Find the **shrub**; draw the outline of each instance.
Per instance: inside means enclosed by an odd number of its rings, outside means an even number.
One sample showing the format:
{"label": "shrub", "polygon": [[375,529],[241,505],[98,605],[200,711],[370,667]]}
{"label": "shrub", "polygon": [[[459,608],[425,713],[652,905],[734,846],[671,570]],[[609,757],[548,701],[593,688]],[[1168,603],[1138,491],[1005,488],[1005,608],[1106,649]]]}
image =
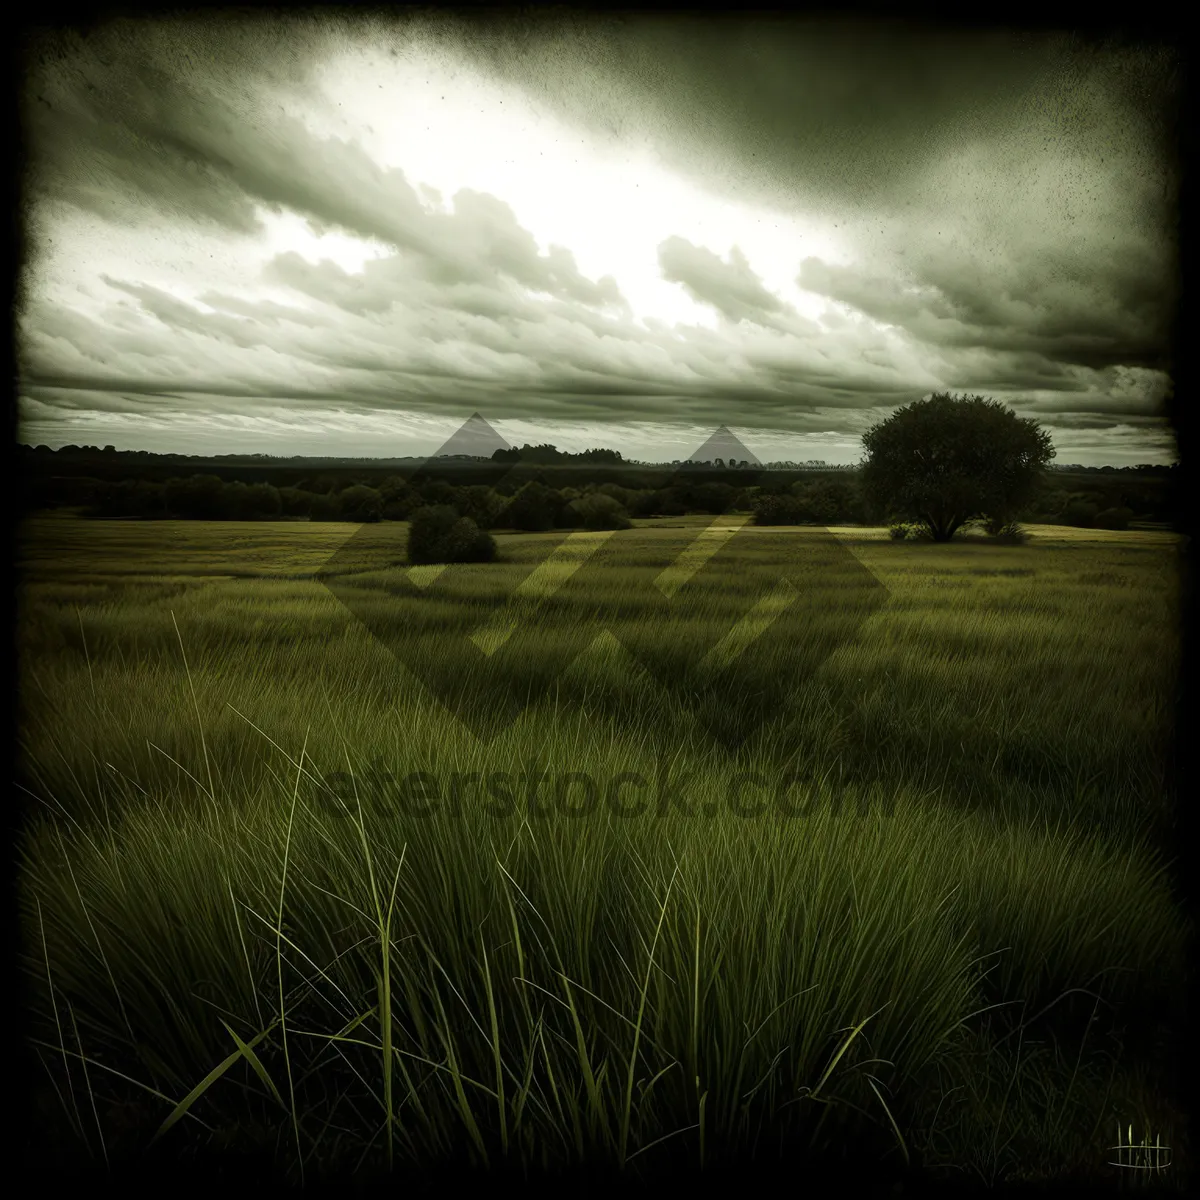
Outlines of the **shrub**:
{"label": "shrub", "polygon": [[109,485],[99,479],[88,477],[66,477],[50,478],[43,476],[26,477],[26,487],[23,497],[26,509],[55,508],[62,506],[86,506],[96,505],[97,497],[103,494]]}
{"label": "shrub", "polygon": [[496,544],[489,532],[480,529],[471,518],[461,516],[449,504],[421,507],[412,514],[408,537],[408,561],[413,564],[493,561],[496,555]]}
{"label": "shrub", "polygon": [[405,480],[397,476],[390,476],[381,483],[378,489],[382,504],[382,518],[391,521],[407,520],[411,513],[423,503],[418,494],[409,487]]}
{"label": "shrub", "polygon": [[557,489],[561,505],[555,513],[555,526],[568,529],[577,528],[582,524],[582,518],[575,506],[575,501],[583,496],[592,494],[590,487],[586,492],[570,487]]}
{"label": "shrub", "polygon": [[424,482],[417,490],[424,506],[444,506],[455,505],[458,500],[457,489],[444,480],[437,479]]}
{"label": "shrub", "polygon": [[848,500],[841,491],[835,491],[833,485],[820,482],[807,483],[799,482],[792,487],[796,513],[800,520],[826,524],[842,519],[844,508],[848,507]]}
{"label": "shrub", "polygon": [[442,545],[440,561],[451,562],[490,562],[496,558],[497,549],[495,541],[490,533],[480,529],[470,517],[459,517],[447,534]]}
{"label": "shrub", "polygon": [[707,482],[694,487],[691,503],[701,511],[713,515],[722,515],[730,510],[738,497],[738,489],[724,482]]}
{"label": "shrub", "polygon": [[265,483],[246,484],[241,482],[225,484],[221,494],[223,514],[227,519],[238,520],[276,519],[282,514],[282,504],[278,490],[272,485]]}
{"label": "shrub", "polygon": [[553,528],[561,505],[558,493],[539,481],[530,481],[520,488],[507,505],[502,518],[511,528],[529,532],[543,532]]}
{"label": "shrub", "polygon": [[988,532],[995,541],[1007,544],[1022,544],[1028,541],[1028,533],[1019,522],[1012,520],[1003,523],[995,527],[989,525]]}
{"label": "shrub", "polygon": [[505,507],[505,501],[494,489],[486,485],[471,485],[462,489],[461,502],[457,507],[460,515],[470,517],[480,529],[491,529],[499,519]]}
{"label": "shrub", "polygon": [[186,479],[173,478],[167,481],[165,488],[165,503],[171,513],[185,519],[217,520],[223,517],[222,499],[223,483],[218,476],[196,474]]}
{"label": "shrub", "polygon": [[438,556],[445,539],[460,517],[450,505],[430,505],[420,507],[411,514],[407,545],[408,560],[415,565],[440,561]]}
{"label": "shrub", "polygon": [[595,492],[580,497],[572,501],[568,507],[577,521],[589,530],[617,530],[631,528],[631,523],[628,514],[622,505],[610,496],[599,492]]}
{"label": "shrub", "polygon": [[637,490],[626,509],[633,515],[640,517],[649,517],[658,515],[661,511],[662,497],[660,491],[646,488]]}
{"label": "shrub", "polygon": [[340,519],[340,497],[335,493],[330,492],[325,494],[315,494],[312,499],[309,511],[309,521],[336,521]]}
{"label": "shrub", "polygon": [[1094,517],[1094,526],[1101,529],[1114,530],[1128,530],[1129,522],[1133,515],[1130,509],[1123,507],[1111,507],[1101,511]]}
{"label": "shrub", "polygon": [[339,493],[338,498],[343,520],[364,523],[372,523],[380,520],[383,512],[383,502],[380,493],[374,488],[364,485],[354,485]]}
{"label": "shrub", "polygon": [[402,521],[407,520],[415,509],[421,507],[422,503],[419,497],[412,493],[407,493],[383,500],[382,518],[389,521]]}
{"label": "shrub", "polygon": [[261,519],[270,520],[277,520],[282,514],[282,500],[277,486],[264,482],[251,485],[252,499],[252,507]]}
{"label": "shrub", "polygon": [[283,509],[277,489],[272,485],[264,483],[250,484],[240,481],[233,481],[223,485],[220,494],[219,519],[238,521],[277,518]]}
{"label": "shrub", "polygon": [[689,512],[688,497],[688,489],[680,485],[671,485],[658,490],[657,515],[666,516],[680,516],[685,515]]}
{"label": "shrub", "polygon": [[126,480],[100,488],[93,511],[94,515],[104,518],[135,517],[148,518],[167,516],[164,484],[142,479],[138,480]]}
{"label": "shrub", "polygon": [[756,525],[785,525],[800,524],[804,519],[802,502],[795,496],[790,494],[768,493],[759,495],[753,502],[754,521]]}
{"label": "shrub", "polygon": [[1061,515],[1068,502],[1067,493],[1060,488],[1044,488],[1031,504],[1028,510],[1028,519],[1038,523],[1056,523],[1061,520]]}
{"label": "shrub", "polygon": [[1087,528],[1092,527],[1098,514],[1098,506],[1089,501],[1079,500],[1072,500],[1063,508],[1060,519],[1063,523],[1074,526]]}
{"label": "shrub", "polygon": [[247,506],[247,485],[240,481],[232,481],[223,484],[219,494],[219,500],[218,519],[227,520],[237,520],[242,518],[244,510]]}
{"label": "shrub", "polygon": [[932,540],[932,536],[928,528],[923,523],[909,522],[900,522],[889,525],[889,535],[893,540],[902,541],[919,541]]}
{"label": "shrub", "polygon": [[310,493],[295,487],[284,487],[279,489],[283,515],[288,516],[305,516],[309,515],[314,496]]}
{"label": "shrub", "polygon": [[614,483],[601,483],[595,490],[600,494],[610,496],[628,512],[632,511],[633,506],[641,496],[642,492]]}

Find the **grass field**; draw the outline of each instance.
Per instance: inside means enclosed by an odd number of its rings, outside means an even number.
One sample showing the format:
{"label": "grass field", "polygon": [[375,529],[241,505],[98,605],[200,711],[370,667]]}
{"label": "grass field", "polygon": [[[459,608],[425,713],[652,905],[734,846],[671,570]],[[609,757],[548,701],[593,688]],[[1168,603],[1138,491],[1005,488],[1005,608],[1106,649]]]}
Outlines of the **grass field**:
{"label": "grass field", "polygon": [[[297,1179],[470,1157],[482,1163],[606,1163],[641,1173],[784,1150],[851,1159],[878,1153],[980,1178],[1112,1177],[1118,1125],[1172,1147],[1171,1180],[1188,1170],[1187,1132],[1168,1077],[1187,933],[1173,887],[1169,772],[1177,667],[1177,538],[1165,532],[1108,533],[1035,526],[1028,545],[891,543],[882,529],[741,529],[669,597],[660,576],[710,519],[650,520],[611,537],[497,534],[502,561],[409,576],[401,525],[83,521],[49,514],[22,527],[20,779],[30,817],[20,846],[24,951],[44,1086],[42,1125],[100,1162],[139,1150],[163,1127],[162,1146],[260,1150]],[[785,609],[755,606],[786,575]],[[616,799],[641,796],[643,812],[618,811]]]}

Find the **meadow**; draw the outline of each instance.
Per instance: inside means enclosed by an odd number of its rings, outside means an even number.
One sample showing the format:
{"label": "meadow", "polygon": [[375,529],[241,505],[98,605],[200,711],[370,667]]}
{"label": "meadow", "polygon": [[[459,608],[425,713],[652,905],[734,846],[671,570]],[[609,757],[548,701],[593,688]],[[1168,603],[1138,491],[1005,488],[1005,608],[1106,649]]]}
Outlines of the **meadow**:
{"label": "meadow", "polygon": [[1170,771],[1178,662],[1178,537],[1034,526],[1025,546],[967,537],[945,545],[891,542],[882,528],[745,527],[714,536],[702,570],[663,575],[713,519],[642,520],[615,534],[497,534],[500,562],[409,572],[402,524],[89,521],[48,513],[20,527],[18,788],[27,814],[19,847],[23,946],[47,1154],[110,1163],[154,1146],[194,1156],[219,1148],[261,1156],[287,1178],[307,1180],[464,1160],[539,1168],[591,1164],[639,1174],[781,1154],[847,1162],[871,1155],[975,1179],[1115,1178],[1116,1136],[1171,1146],[1170,1182],[1189,1170],[1187,1131],[1170,1074],[1188,938],[1173,875]]}

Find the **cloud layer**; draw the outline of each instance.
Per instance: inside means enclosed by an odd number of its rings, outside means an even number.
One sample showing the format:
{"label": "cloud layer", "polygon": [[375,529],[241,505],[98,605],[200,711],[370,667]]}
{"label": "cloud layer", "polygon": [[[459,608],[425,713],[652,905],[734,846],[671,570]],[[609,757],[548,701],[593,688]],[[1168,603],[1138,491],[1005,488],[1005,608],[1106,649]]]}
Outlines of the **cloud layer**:
{"label": "cloud layer", "polygon": [[[231,420],[289,453],[287,424],[301,441],[340,417],[419,413],[548,422],[559,429],[667,425],[853,441],[873,418],[934,390],[985,391],[1048,423],[1064,460],[1125,462],[1174,456],[1160,406],[1171,372],[1170,335],[1178,297],[1173,201],[1177,182],[1165,130],[1175,109],[1173,63],[1165,51],[1096,50],[1064,42],[825,26],[638,22],[489,27],[241,22],[121,25],[42,43],[25,79],[27,273],[19,329],[22,416],[27,440],[87,441],[86,428],[118,429],[131,445],[142,427],[227,438]],[[509,86],[596,138],[642,138],[691,185],[772,211],[834,222],[850,251],[839,261],[814,253],[790,263],[791,292],[769,287],[736,240],[705,246],[674,233],[658,243],[656,272],[712,315],[708,322],[670,323],[636,309],[613,274],[585,275],[570,247],[541,243],[504,197],[464,186],[446,199],[368,152],[365,137],[329,135],[319,69],[340,48],[369,36],[394,48],[398,71],[430,47],[452,46],[467,70]],[[363,249],[357,267],[271,241],[282,220],[302,218],[314,239],[340,237]]]}

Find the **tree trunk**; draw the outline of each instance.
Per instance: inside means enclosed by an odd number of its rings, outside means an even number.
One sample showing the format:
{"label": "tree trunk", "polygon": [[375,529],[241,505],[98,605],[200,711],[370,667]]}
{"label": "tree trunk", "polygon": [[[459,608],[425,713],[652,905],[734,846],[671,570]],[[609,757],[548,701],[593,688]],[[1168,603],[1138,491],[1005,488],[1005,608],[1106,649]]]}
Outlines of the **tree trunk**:
{"label": "tree trunk", "polygon": [[957,513],[947,514],[943,508],[923,514],[921,518],[928,526],[932,537],[935,542],[945,542],[950,540],[962,523],[961,519]]}
{"label": "tree trunk", "polygon": [[951,540],[954,534],[962,524],[958,517],[940,518],[934,522],[927,519],[929,525],[934,542],[945,542]]}

